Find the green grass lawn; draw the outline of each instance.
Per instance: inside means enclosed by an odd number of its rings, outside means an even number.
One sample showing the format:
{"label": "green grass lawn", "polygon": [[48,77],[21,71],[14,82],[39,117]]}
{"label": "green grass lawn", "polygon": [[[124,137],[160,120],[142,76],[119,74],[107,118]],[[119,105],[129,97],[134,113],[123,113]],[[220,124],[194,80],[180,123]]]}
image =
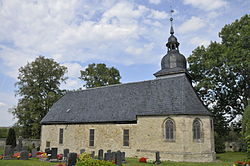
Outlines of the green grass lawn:
{"label": "green grass lawn", "polygon": [[40,161],[37,159],[30,159],[28,160],[0,160],[0,166],[55,166],[56,164],[57,163],[44,162]]}
{"label": "green grass lawn", "polygon": [[[234,162],[238,160],[242,160],[246,159],[246,153],[236,152],[226,152],[228,153],[217,154],[217,161],[208,163],[204,163],[188,162],[169,162],[171,161],[162,162],[161,166],[228,166],[233,165]],[[126,166],[145,166],[154,165],[152,164],[139,163],[138,160],[139,159],[130,158],[128,160],[127,158],[127,163],[123,165]]]}
{"label": "green grass lawn", "polygon": [[[216,162],[208,163],[204,163],[184,162],[169,162],[171,161],[161,162],[163,163],[159,165],[162,166],[228,166],[232,165],[235,161],[239,160],[243,160],[246,159],[246,153],[236,152],[226,152],[228,153],[217,154],[217,160]],[[53,166],[57,164],[55,163],[42,162],[37,159],[30,159],[28,160],[0,160],[0,166]],[[153,166],[153,164],[140,163],[139,164],[138,159],[132,158],[128,158],[126,164],[122,164],[125,166],[148,166],[152,165]]]}
{"label": "green grass lawn", "polygon": [[0,147],[0,155],[2,155],[4,150],[4,149]]}

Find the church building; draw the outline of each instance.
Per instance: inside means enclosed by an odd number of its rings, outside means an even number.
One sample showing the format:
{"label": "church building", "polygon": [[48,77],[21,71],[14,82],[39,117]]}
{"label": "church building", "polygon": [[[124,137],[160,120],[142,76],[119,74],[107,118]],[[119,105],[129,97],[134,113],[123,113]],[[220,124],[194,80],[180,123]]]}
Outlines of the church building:
{"label": "church building", "polygon": [[161,70],[153,74],[156,78],[152,80],[114,85],[83,90],[79,91],[69,92],[56,102],[41,122],[42,126],[41,139],[41,149],[57,147],[59,153],[63,153],[63,149],[67,148],[72,152],[80,153],[80,149],[84,149],[89,153],[93,151],[97,154],[99,149],[116,151],[118,150],[126,152],[126,157],[144,157],[154,159],[156,150],[160,152],[161,160],[183,161],[206,162],[215,161],[213,119],[211,114],[203,104],[197,95],[191,83],[191,78],[186,68],[186,58],[179,51],[179,43],[174,35],[173,27],[171,25],[170,36],[166,45],[168,50],[166,55],[162,58],[161,65]]}

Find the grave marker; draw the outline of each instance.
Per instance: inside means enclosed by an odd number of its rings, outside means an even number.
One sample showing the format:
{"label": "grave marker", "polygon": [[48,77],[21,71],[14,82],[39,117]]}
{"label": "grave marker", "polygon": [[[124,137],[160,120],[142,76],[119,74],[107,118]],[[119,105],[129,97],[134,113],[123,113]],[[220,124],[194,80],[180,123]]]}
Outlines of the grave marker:
{"label": "grave marker", "polygon": [[117,166],[122,166],[122,155],[121,151],[117,151],[116,155],[115,162]]}
{"label": "grave marker", "polygon": [[29,155],[28,151],[24,150],[20,152],[20,160],[28,160],[29,156]]}
{"label": "grave marker", "polygon": [[72,166],[76,164],[77,157],[77,153],[69,153],[68,156],[68,160],[66,165],[68,166]]}
{"label": "grave marker", "polygon": [[156,154],[156,159],[155,164],[160,164],[161,163],[160,158],[160,152],[158,151],[154,154]]}
{"label": "grave marker", "polygon": [[124,164],[125,160],[125,152],[122,152],[122,161]]}
{"label": "grave marker", "polygon": [[104,153],[104,160],[107,161],[108,161],[107,154],[108,153]]}
{"label": "grave marker", "polygon": [[64,149],[63,153],[63,157],[66,158],[67,158],[69,153],[69,149]]}
{"label": "grave marker", "polygon": [[36,157],[37,155],[37,150],[38,149],[34,148],[32,150],[32,157]]}
{"label": "grave marker", "polygon": [[92,151],[91,154],[91,158],[94,159],[95,155],[95,151]]}
{"label": "grave marker", "polygon": [[80,149],[80,154],[84,153],[85,151],[85,149]]}
{"label": "grave marker", "polygon": [[111,150],[108,150],[107,153],[107,161],[112,161],[111,156]]}
{"label": "grave marker", "polygon": [[99,160],[103,160],[103,149],[100,149],[98,152],[98,158]]}
{"label": "grave marker", "polygon": [[57,159],[57,156],[58,148],[51,148],[51,159]]}

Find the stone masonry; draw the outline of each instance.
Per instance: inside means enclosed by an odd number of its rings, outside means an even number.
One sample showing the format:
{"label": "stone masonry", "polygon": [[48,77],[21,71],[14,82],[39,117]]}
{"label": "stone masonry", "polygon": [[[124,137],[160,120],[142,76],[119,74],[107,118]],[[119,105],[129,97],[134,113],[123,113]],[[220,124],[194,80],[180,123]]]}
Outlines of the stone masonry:
{"label": "stone masonry", "polygon": [[[120,150],[126,152],[126,157],[146,157],[151,159],[155,159],[155,152],[159,151],[161,155],[161,160],[184,161],[205,162],[209,162],[215,160],[214,143],[214,134],[212,122],[212,118],[208,116],[172,115],[168,116],[137,116],[137,124],[91,124],[49,125],[42,125],[41,146],[41,150],[46,149],[46,142],[50,142],[50,147],[57,147],[59,153],[63,153],[63,149],[68,148],[72,152],[78,152],[83,148],[88,152],[95,151],[97,154],[99,149],[116,151]],[[173,119],[175,123],[175,141],[169,142],[165,139],[165,122],[167,118]],[[196,143],[193,139],[192,125],[195,118],[200,118],[202,125],[202,140]],[[127,147],[123,146],[123,129],[129,129],[129,146]],[[95,129],[94,147],[89,147],[89,129]],[[64,128],[64,133],[63,144],[59,144],[59,132],[60,128]]]}

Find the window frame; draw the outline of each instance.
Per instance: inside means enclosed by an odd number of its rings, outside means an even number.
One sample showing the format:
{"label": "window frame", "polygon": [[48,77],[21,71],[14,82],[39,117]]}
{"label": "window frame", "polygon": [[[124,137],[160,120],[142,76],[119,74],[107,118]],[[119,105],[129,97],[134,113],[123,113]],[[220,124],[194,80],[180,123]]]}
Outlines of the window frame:
{"label": "window frame", "polygon": [[196,142],[202,142],[203,138],[203,129],[201,120],[199,118],[195,118],[197,119],[194,119],[192,126],[192,133],[193,141]]}
{"label": "window frame", "polygon": [[[164,140],[168,142],[175,142],[176,134],[176,130],[175,121],[171,118],[167,118],[164,123]],[[166,125],[170,124],[173,126],[168,126]],[[168,128],[171,127],[170,129]],[[172,131],[172,135],[171,133]],[[168,134],[169,133],[171,134]],[[171,137],[168,137],[169,136]]]}
{"label": "window frame", "polygon": [[95,129],[89,129],[89,147],[94,147],[95,145]]}
{"label": "window frame", "polygon": [[64,130],[65,129],[61,128],[59,130],[59,144],[63,144],[64,140],[63,138],[64,136]]}
{"label": "window frame", "polygon": [[[130,145],[129,139],[130,135],[130,130],[128,129],[123,129],[123,146],[125,147],[129,147]],[[125,133],[126,132],[128,133]]]}

